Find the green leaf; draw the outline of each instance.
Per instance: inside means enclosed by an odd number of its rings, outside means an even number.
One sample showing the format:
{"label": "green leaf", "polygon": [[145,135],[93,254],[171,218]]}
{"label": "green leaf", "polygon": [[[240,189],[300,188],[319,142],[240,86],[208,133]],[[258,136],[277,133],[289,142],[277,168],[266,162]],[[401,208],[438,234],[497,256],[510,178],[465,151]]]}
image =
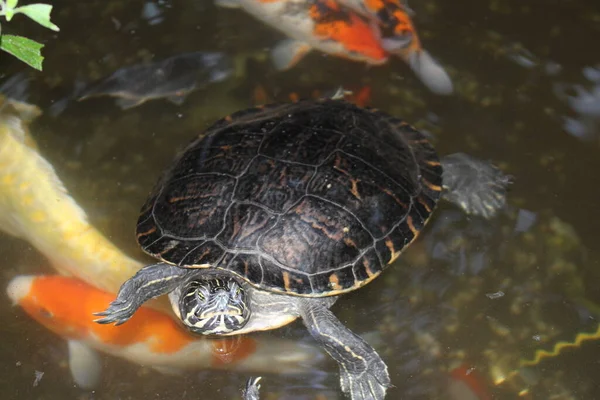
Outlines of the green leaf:
{"label": "green leaf", "polygon": [[32,4],[20,7],[19,7],[14,10],[15,13],[21,13],[26,15],[30,18],[35,21],[39,24],[47,28],[55,31],[59,31],[59,27],[54,24],[50,21],[50,14],[52,9],[52,5],[42,4]]}
{"label": "green leaf", "polygon": [[6,20],[8,21],[12,21],[11,20],[14,15],[15,14],[13,9],[9,9],[7,8],[4,12]]}
{"label": "green leaf", "polygon": [[32,67],[41,71],[43,58],[40,51],[44,45],[35,41],[24,37],[12,35],[2,35],[0,38],[0,49],[1,49],[11,54]]}
{"label": "green leaf", "polygon": [[7,0],[6,3],[7,8],[9,9],[13,9],[17,6],[18,0]]}

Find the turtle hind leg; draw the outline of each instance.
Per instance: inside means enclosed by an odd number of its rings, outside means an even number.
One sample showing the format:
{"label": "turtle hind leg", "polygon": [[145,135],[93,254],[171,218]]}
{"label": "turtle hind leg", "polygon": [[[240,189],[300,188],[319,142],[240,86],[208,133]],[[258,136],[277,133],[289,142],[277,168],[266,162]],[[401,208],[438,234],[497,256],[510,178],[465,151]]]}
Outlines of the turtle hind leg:
{"label": "turtle hind leg", "polygon": [[491,218],[506,205],[506,188],[511,182],[510,176],[504,174],[492,164],[486,161],[480,160],[463,153],[455,153],[441,158],[443,173],[442,179],[444,190],[443,198],[459,206],[468,214],[482,216],[486,218]]}
{"label": "turtle hind leg", "polygon": [[129,320],[142,304],[151,299],[174,290],[176,286],[180,284],[188,271],[178,267],[161,263],[146,266],[138,271],[135,275],[123,283],[115,300],[111,302],[109,306],[105,311],[94,313],[95,316],[104,317],[94,321],[101,324],[108,324],[112,323],[119,325]]}
{"label": "turtle hind leg", "polygon": [[325,305],[317,299],[301,299],[300,313],[304,322],[313,338],[319,342],[333,359],[337,361],[340,371],[341,390],[353,400],[384,400],[387,389],[391,384],[386,364],[372,347],[368,343],[345,327]]}

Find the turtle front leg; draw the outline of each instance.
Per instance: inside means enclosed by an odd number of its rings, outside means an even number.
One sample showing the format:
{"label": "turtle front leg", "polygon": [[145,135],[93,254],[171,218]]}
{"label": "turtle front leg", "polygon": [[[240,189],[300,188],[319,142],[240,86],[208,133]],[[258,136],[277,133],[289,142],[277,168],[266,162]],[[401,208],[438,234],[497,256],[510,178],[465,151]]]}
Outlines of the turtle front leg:
{"label": "turtle front leg", "polygon": [[316,299],[302,299],[300,310],[301,316],[311,335],[323,346],[330,356],[338,362],[340,369],[341,390],[353,400],[384,400],[387,388],[391,385],[387,366],[378,354],[367,342],[344,326],[324,304]]}
{"label": "turtle front leg", "polygon": [[443,157],[441,161],[443,172],[442,180],[444,191],[443,197],[447,200],[462,208],[468,214],[482,216],[486,218],[491,218],[506,205],[506,189],[511,181],[511,177],[503,173],[491,163],[475,158],[463,153],[456,153]]}
{"label": "turtle front leg", "polygon": [[129,320],[142,304],[151,299],[174,290],[182,281],[188,271],[178,267],[163,263],[159,263],[143,267],[122,285],[116,299],[110,303],[109,307],[104,311],[93,314],[104,318],[94,320],[100,324],[108,324],[112,323],[119,325]]}

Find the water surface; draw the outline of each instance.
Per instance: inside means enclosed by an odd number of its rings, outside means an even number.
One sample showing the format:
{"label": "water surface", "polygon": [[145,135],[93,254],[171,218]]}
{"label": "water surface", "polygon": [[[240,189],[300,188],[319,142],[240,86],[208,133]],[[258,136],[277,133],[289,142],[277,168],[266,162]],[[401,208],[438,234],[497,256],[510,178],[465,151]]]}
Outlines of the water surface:
{"label": "water surface", "polygon": [[[45,42],[44,73],[33,72],[4,54],[0,62],[5,77],[23,71],[31,76],[29,100],[48,112],[33,126],[34,136],[74,197],[90,215],[91,221],[127,253],[147,261],[135,244],[134,231],[137,213],[156,178],[180,148],[220,116],[252,105],[256,85],[262,85],[273,98],[292,91],[371,85],[372,105],[404,118],[433,135],[440,154],[462,151],[494,161],[514,177],[506,213],[491,222],[466,217],[450,205],[442,205],[421,237],[396,265],[368,286],[342,299],[333,309],[340,319],[375,345],[389,365],[394,385],[388,397],[394,399],[448,399],[456,381],[451,372],[459,367],[478,372],[480,383],[499,399],[514,399],[526,386],[534,399],[595,399],[598,392],[600,341],[592,341],[519,371],[519,360],[531,358],[537,348],[550,349],[559,340],[573,340],[578,332],[597,330],[600,298],[598,238],[600,147],[600,55],[596,47],[600,39],[600,6],[591,0],[553,2],[501,0],[452,2],[431,0],[410,2],[424,46],[447,68],[457,88],[454,97],[440,97],[429,93],[399,59],[377,68],[312,53],[291,71],[276,73],[266,62],[248,70],[239,67],[238,76],[190,95],[182,107],[160,100],[123,112],[108,97],[69,104],[56,117],[49,114],[52,106],[70,94],[77,82],[90,82],[127,65],[193,51],[224,51],[243,61],[249,54],[260,58],[281,36],[239,10],[217,8],[208,1],[191,0],[135,2],[90,0],[83,2],[55,1],[53,18],[62,30],[57,35],[19,17],[3,27]],[[66,363],[66,344],[5,301],[0,311],[3,320],[0,381],[4,398],[62,399],[67,398],[121,399],[172,398],[237,399],[246,375],[211,371],[168,376],[106,356],[102,387],[92,394],[74,388]],[[333,363],[317,378],[264,376],[264,399],[339,399],[337,369]],[[4,235],[0,237],[1,285],[18,273],[51,273],[47,261],[26,243]],[[300,322],[271,334],[286,337],[303,336]],[[45,372],[40,382],[34,387],[35,371]]]}

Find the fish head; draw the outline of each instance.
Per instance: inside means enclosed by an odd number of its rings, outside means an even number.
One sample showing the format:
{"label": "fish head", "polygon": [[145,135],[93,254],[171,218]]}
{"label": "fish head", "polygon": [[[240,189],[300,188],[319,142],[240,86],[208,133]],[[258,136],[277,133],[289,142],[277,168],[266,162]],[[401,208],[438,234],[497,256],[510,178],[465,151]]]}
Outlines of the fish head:
{"label": "fish head", "polygon": [[85,290],[87,285],[82,282],[68,280],[54,279],[50,276],[23,276],[14,277],[8,284],[7,293],[13,303],[22,307],[26,313],[50,330],[64,337],[75,339],[85,338],[90,333],[90,326],[93,322],[91,314],[87,315],[82,310],[80,302],[85,300]]}
{"label": "fish head", "polygon": [[0,94],[0,139],[6,135],[10,135],[16,140],[32,148],[37,148],[36,144],[29,132],[29,126],[31,122],[41,115],[41,111],[37,106],[23,102],[17,101]]}
{"label": "fish head", "polygon": [[193,341],[194,337],[169,315],[146,307],[141,307],[127,323],[119,326],[96,324],[94,313],[107,308],[115,295],[96,288],[76,278],[59,275],[49,275],[45,276],[17,276],[11,280],[7,288],[8,295],[13,302],[22,307],[27,314],[48,329],[68,340],[80,340],[102,348],[121,349],[128,346],[143,344],[146,354],[165,354],[177,352]]}

